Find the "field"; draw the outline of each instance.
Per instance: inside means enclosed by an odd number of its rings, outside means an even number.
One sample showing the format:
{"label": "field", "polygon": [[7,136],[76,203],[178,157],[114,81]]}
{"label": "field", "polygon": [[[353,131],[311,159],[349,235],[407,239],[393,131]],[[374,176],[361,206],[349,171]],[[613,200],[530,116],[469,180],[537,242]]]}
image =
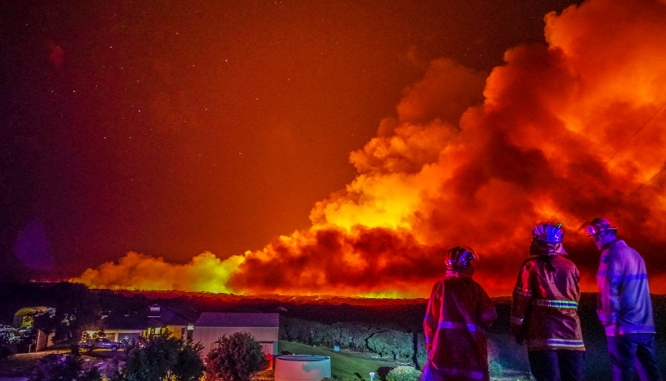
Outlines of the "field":
{"label": "field", "polygon": [[[280,341],[278,345],[278,352],[288,351],[293,354],[304,354],[323,355],[331,357],[332,374],[337,376],[340,381],[367,379],[370,372],[383,368],[387,370],[401,364],[369,354],[351,352],[342,350],[337,352],[327,348],[315,347],[293,342]],[[8,360],[0,362],[0,377],[15,377],[28,375],[42,356],[56,351],[45,351],[40,353],[17,354]],[[91,354],[83,353],[84,358],[93,361],[102,360],[109,357],[122,356],[122,352],[113,353],[105,350],[99,350]],[[271,378],[272,372],[262,372],[260,378]],[[60,353],[67,353],[66,349]]]}
{"label": "field", "polygon": [[[299,343],[279,341],[278,352],[288,351],[293,354],[308,354],[329,356],[331,360],[331,374],[340,381],[369,381],[369,372],[375,372],[380,376],[385,376],[390,369],[400,365],[409,365],[398,363],[386,358],[381,358],[371,353],[362,353],[343,350],[335,351],[329,348],[315,347]],[[56,352],[52,350],[36,353],[18,354],[7,360],[0,362],[0,380],[5,377],[14,377],[27,376],[43,355]],[[89,354],[83,353],[84,359],[91,361],[102,361],[107,358],[121,356],[123,352],[112,352],[103,350]],[[503,378],[492,378],[493,381],[508,380],[527,380],[528,374],[524,371],[516,371],[507,369]],[[255,381],[269,381],[273,379],[273,370],[261,372],[255,377]],[[68,351],[64,350],[59,353],[65,353]]]}
{"label": "field", "polygon": [[341,350],[337,352],[327,348],[309,346],[304,344],[282,341],[278,343],[278,352],[287,351],[293,354],[308,354],[329,356],[331,359],[331,373],[341,381],[349,381],[368,380],[370,372],[376,372],[383,369],[387,371],[401,364],[369,354],[360,353]]}

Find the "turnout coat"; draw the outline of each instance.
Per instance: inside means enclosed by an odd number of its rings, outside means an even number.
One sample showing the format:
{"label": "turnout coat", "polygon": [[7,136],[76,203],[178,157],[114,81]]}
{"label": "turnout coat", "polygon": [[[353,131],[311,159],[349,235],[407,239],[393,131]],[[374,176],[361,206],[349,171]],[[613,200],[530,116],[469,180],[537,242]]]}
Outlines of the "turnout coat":
{"label": "turnout coat", "polygon": [[656,333],[647,274],[645,263],[642,257],[622,240],[617,240],[607,244],[603,247],[596,279],[599,288],[597,314],[605,330],[607,336],[612,336],[637,333]]}
{"label": "turnout coat", "polygon": [[580,274],[574,263],[558,254],[532,256],[526,260],[521,267],[513,294],[510,323],[512,333],[518,342],[526,341],[529,351],[558,350],[566,350],[585,351],[578,312],[578,304],[580,296],[579,284]]}
{"label": "turnout coat", "polygon": [[469,276],[448,271],[446,278],[440,280],[434,285],[429,299],[423,324],[428,354],[428,360],[424,370],[422,381],[456,380],[489,380],[487,338],[487,330],[497,318],[496,308],[482,287]]}

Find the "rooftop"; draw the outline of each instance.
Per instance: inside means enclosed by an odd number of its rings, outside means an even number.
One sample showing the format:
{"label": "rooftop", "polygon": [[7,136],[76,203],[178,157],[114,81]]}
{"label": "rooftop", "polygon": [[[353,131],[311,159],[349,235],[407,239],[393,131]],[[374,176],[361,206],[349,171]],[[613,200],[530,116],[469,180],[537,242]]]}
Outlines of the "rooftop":
{"label": "rooftop", "polygon": [[225,313],[203,312],[195,324],[195,326],[204,327],[279,327],[279,313]]}

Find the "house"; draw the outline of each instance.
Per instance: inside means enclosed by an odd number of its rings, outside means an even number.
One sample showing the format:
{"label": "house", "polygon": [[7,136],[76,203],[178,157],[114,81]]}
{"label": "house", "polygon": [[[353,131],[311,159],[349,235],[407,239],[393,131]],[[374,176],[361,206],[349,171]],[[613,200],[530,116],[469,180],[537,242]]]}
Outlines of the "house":
{"label": "house", "polygon": [[[34,321],[35,317],[45,314],[49,314],[53,315],[55,313],[55,309],[51,307],[39,306],[32,307],[26,307],[19,309],[14,315],[12,326],[19,329],[31,329],[34,325]],[[47,334],[38,328],[35,344],[30,346],[27,350],[29,352],[42,350],[53,345],[52,339],[52,335]]]}
{"label": "house", "polygon": [[200,342],[203,346],[202,355],[207,355],[221,337],[231,335],[238,332],[247,332],[253,336],[255,340],[260,344],[265,355],[270,359],[277,355],[278,343],[279,317],[279,313],[225,313],[203,312],[194,325],[193,342]]}
{"label": "house", "polygon": [[31,328],[34,322],[34,318],[45,313],[54,314],[56,309],[50,307],[40,306],[34,306],[32,307],[25,307],[18,310],[14,315],[13,323],[12,325],[16,328]]}
{"label": "house", "polygon": [[154,335],[163,333],[167,330],[174,337],[179,338],[193,340],[194,323],[200,315],[196,312],[184,311],[171,308],[163,308],[156,304],[149,306],[148,325],[147,329],[143,331],[143,335],[148,337]]}
{"label": "house", "polygon": [[122,342],[126,340],[131,340],[140,336],[149,337],[154,335],[158,335],[168,332],[176,338],[191,339],[194,327],[194,323],[200,314],[192,311],[184,311],[174,308],[165,308],[153,303],[148,309],[147,314],[135,311],[124,314],[112,313],[103,318],[99,329],[87,331],[88,336],[92,338],[99,335],[99,331],[103,331],[105,337],[113,341]]}

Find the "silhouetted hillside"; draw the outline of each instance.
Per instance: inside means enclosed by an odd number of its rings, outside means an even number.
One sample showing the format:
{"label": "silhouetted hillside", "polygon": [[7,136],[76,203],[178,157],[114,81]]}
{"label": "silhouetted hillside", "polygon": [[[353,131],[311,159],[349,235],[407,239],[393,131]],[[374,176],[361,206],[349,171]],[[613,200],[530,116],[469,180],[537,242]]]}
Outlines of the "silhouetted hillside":
{"label": "silhouetted hillside", "polygon": [[[279,312],[282,316],[320,322],[326,324],[338,322],[352,322],[384,327],[409,332],[420,332],[427,299],[378,299],[356,298],[266,295],[262,296],[244,296],[225,294],[147,291],[132,291],[92,290],[97,296],[102,310],[128,313],[145,311],[153,304],[195,312]],[[39,305],[50,306],[55,298],[54,291],[54,283],[0,283],[0,323],[11,324],[15,312],[22,307]],[[582,293],[579,310],[585,338],[592,341],[605,340],[605,336],[596,316],[596,293]],[[499,334],[508,333],[511,297],[493,298],[497,307],[499,319],[491,329],[491,333]],[[666,295],[652,295],[658,333],[666,332]],[[657,339],[662,341],[666,340],[659,334]]]}

